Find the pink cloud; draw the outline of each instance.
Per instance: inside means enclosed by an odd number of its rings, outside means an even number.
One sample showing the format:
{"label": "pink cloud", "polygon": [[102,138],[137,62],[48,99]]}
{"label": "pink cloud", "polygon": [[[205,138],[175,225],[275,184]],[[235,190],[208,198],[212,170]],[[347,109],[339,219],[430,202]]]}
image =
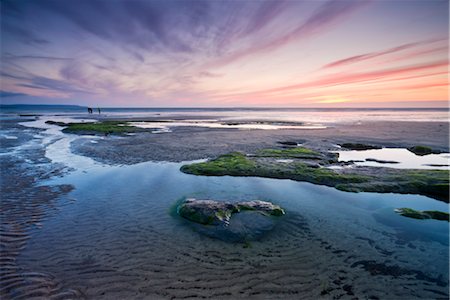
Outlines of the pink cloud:
{"label": "pink cloud", "polygon": [[[326,65],[322,68],[333,68],[364,61],[369,60],[380,57],[415,48],[419,46],[425,45],[439,41],[443,41],[440,39],[438,40],[431,40],[412,43],[405,44],[392,48],[382,51],[372,52],[350,57],[333,62]],[[432,49],[427,51],[421,51],[409,54],[408,57],[410,58],[418,55],[425,54],[435,51],[436,50]],[[442,48],[438,48],[439,51]]]}
{"label": "pink cloud", "polygon": [[429,83],[419,84],[409,85],[398,87],[401,89],[407,89],[405,90],[414,89],[423,89],[441,87],[448,87],[450,83],[446,82],[437,82],[435,83]]}
{"label": "pink cloud", "polygon": [[326,29],[336,25],[336,23],[346,20],[346,17],[358,9],[368,4],[370,2],[361,0],[362,1],[330,1],[320,6],[318,10],[302,24],[291,31],[274,39],[259,44],[256,40],[251,47],[239,50],[221,59],[215,61],[207,65],[207,67],[220,67],[250,55],[271,51],[300,38],[306,38],[319,33]]}
{"label": "pink cloud", "polygon": [[[435,72],[436,69],[448,67],[448,60],[441,60],[434,62],[425,64],[405,66],[400,67],[361,73],[338,73],[327,76],[308,82],[262,90],[240,93],[229,93],[225,94],[217,93],[209,95],[211,98],[220,99],[245,99],[245,101],[251,103],[252,99],[258,99],[264,102],[270,99],[278,99],[299,98],[299,93],[304,97],[324,96],[324,94],[320,89],[326,87],[338,86],[366,82],[388,83],[402,79],[404,80],[444,74],[446,74],[446,71]],[[395,88],[398,90],[403,88]],[[351,86],[348,90],[351,91]]]}
{"label": "pink cloud", "polygon": [[371,81],[408,74],[416,74],[417,72],[430,70],[443,67],[448,67],[448,60],[442,60],[436,62],[410,66],[387,69],[362,73],[348,73],[350,74],[337,73],[314,81],[270,89],[265,91],[269,93],[276,92],[293,90],[302,88],[317,87],[332,86]]}

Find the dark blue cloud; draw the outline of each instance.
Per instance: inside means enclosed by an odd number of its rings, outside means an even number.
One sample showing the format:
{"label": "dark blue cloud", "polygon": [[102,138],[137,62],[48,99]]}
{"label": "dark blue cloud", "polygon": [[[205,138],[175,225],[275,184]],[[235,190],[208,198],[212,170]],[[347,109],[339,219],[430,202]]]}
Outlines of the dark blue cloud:
{"label": "dark blue cloud", "polygon": [[82,89],[80,89],[65,81],[53,79],[41,76],[37,76],[30,78],[30,87],[32,86],[37,89],[46,89],[56,91],[71,93],[81,93],[92,94],[92,93]]}
{"label": "dark blue cloud", "polygon": [[0,97],[4,98],[5,97],[14,97],[23,96],[27,96],[26,94],[20,93],[11,92],[0,90]]}
{"label": "dark blue cloud", "polygon": [[[259,31],[267,25],[292,3],[283,1],[208,1],[204,0],[186,1],[147,1],[143,0],[123,1],[87,0],[72,1],[46,0],[34,1],[25,0],[21,1],[7,1],[1,14],[7,17],[4,19],[2,31],[7,32],[23,42],[32,43],[48,43],[51,37],[46,38],[37,36],[35,32],[43,26],[64,32],[69,31],[67,26],[75,26],[79,32],[91,35],[125,47],[129,46],[148,51],[169,51],[185,53],[191,53],[195,51],[204,51],[206,46],[213,49],[221,48],[234,39],[244,37]],[[43,18],[34,19],[37,14]],[[215,40],[214,44],[210,43]],[[135,57],[140,60],[139,56]]]}
{"label": "dark blue cloud", "polygon": [[9,53],[3,53],[2,55],[2,59],[5,60],[46,60],[53,61],[51,60],[60,61],[67,61],[72,60],[72,58],[60,57],[53,56],[37,55],[16,55]]}

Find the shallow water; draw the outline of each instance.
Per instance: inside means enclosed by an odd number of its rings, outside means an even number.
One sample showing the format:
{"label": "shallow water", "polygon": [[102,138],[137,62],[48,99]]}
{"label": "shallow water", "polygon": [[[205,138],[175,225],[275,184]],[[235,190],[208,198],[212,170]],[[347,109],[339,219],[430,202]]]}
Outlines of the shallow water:
{"label": "shallow water", "polygon": [[155,133],[170,132],[171,128],[176,127],[197,127],[218,128],[239,129],[244,130],[259,129],[266,130],[289,129],[323,129],[327,127],[319,124],[307,124],[289,125],[273,123],[264,124],[256,123],[248,122],[250,123],[234,124],[228,124],[222,123],[218,120],[202,121],[194,121],[190,120],[189,122],[178,122],[174,121],[162,122],[129,122],[130,125],[142,128],[156,128],[160,129],[154,132]]}
{"label": "shallow water", "polygon": [[[421,156],[417,155],[406,149],[402,148],[384,148],[382,149],[376,149],[357,151],[359,150],[343,151],[336,151],[339,155],[339,161],[358,161],[354,164],[362,166],[387,167],[402,169],[449,169],[450,157],[450,153],[432,154]],[[394,161],[398,163],[381,163],[374,161],[366,161],[366,159],[373,159],[385,161]]]}
{"label": "shallow water", "polygon": [[[77,188],[70,195],[75,201],[43,224],[43,228],[35,231],[27,249],[20,258],[26,266],[49,270],[68,285],[96,298],[102,295],[129,297],[136,295],[182,296],[186,293],[209,296],[232,289],[232,296],[270,295],[264,285],[274,285],[274,295],[282,296],[287,289],[311,297],[320,295],[323,283],[331,284],[336,273],[342,273],[344,283],[352,285],[352,291],[358,295],[417,297],[434,294],[421,289],[431,282],[405,277],[391,279],[389,275],[373,276],[357,267],[358,263],[374,261],[404,269],[422,272],[431,278],[445,282],[448,277],[448,223],[432,220],[417,220],[405,218],[394,213],[394,207],[447,211],[447,204],[421,196],[367,193],[346,193],[327,187],[284,180],[226,177],[201,177],[183,174],[179,171],[180,163],[143,163],[139,165],[94,169],[86,173],[75,173],[52,181],[56,184],[71,182]],[[259,199],[275,202],[286,209],[287,214],[272,232],[260,240],[251,242],[251,248],[210,238],[196,231],[185,221],[170,214],[173,204],[183,197],[237,201]],[[394,280],[395,284],[413,288],[408,291],[385,290],[385,280]],[[340,294],[343,288],[337,286],[333,293]],[[233,283],[235,277],[247,278]],[[436,291],[443,291],[443,287],[435,286]],[[147,292],[141,289],[147,285]]]}
{"label": "shallow water", "polygon": [[[448,211],[448,204],[422,196],[368,193],[347,193],[328,187],[293,181],[246,177],[206,177],[189,175],[178,171],[182,163],[159,163],[149,162],[126,166],[108,166],[70,152],[70,143],[76,136],[58,134],[59,127],[50,125],[41,135],[46,147],[46,157],[71,168],[65,175],[41,182],[48,185],[71,184],[76,188],[69,194],[70,201],[56,207],[57,211],[43,221],[41,226],[31,230],[27,246],[19,255],[18,261],[24,268],[46,272],[55,276],[66,286],[80,291],[89,299],[107,299],[200,297],[231,298],[330,298],[334,297],[423,298],[435,298],[448,296],[449,231],[447,222],[409,219],[394,213],[395,208],[408,207],[420,210],[435,210]],[[249,244],[227,242],[209,237],[198,231],[186,221],[173,214],[173,205],[185,197],[230,201],[261,200],[271,201],[283,207],[287,212],[270,233]]]}

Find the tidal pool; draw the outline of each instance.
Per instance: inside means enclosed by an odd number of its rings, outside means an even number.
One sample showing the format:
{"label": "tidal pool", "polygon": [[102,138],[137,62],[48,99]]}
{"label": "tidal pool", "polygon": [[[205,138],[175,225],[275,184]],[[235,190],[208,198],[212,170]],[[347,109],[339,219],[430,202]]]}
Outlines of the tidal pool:
{"label": "tidal pool", "polygon": [[[287,298],[350,295],[380,297],[434,298],[448,292],[448,223],[432,220],[415,220],[398,216],[393,209],[399,207],[447,211],[447,204],[423,196],[368,193],[345,193],[332,188],[287,180],[229,177],[201,177],[180,173],[180,163],[156,163],[148,162],[130,166],[92,167],[87,171],[75,171],[64,177],[51,180],[53,184],[69,183],[75,185],[75,189],[69,196],[72,200],[44,222],[42,228],[33,231],[27,247],[20,257],[21,263],[35,270],[45,270],[53,274],[65,284],[92,298],[105,298],[186,297],[190,295],[218,297],[280,297]],[[285,208],[287,213],[272,231],[260,239],[247,244],[226,242],[209,237],[195,230],[184,220],[171,214],[173,204],[185,197],[237,201],[257,199],[275,202]],[[380,270],[376,274],[374,266]]]}
{"label": "tidal pool", "polygon": [[[356,150],[344,151],[336,151],[339,155],[339,161],[347,162],[348,161],[356,161],[354,164],[363,166],[386,167],[404,169],[449,169],[450,153],[432,154],[421,156],[415,154],[404,148],[384,148],[382,149],[363,150],[361,151]],[[394,161],[398,163],[381,163],[369,160],[372,159],[383,161]]]}

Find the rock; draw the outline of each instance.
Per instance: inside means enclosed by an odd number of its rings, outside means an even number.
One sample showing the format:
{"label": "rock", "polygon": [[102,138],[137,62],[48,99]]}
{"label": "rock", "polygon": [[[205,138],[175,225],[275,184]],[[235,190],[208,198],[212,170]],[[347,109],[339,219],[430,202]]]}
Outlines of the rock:
{"label": "rock", "polygon": [[417,155],[422,156],[430,154],[437,154],[441,153],[439,151],[435,151],[431,148],[427,146],[426,146],[419,145],[415,146],[407,148],[410,152],[412,152]]}
{"label": "rock", "polygon": [[37,117],[42,116],[41,114],[19,114],[20,117]]}
{"label": "rock", "polygon": [[188,224],[194,228],[194,230],[207,236],[229,242],[241,242],[248,243],[248,241],[255,240],[260,238],[273,229],[276,224],[276,218],[271,218],[268,216],[280,216],[285,213],[283,209],[277,205],[267,202],[257,200],[237,203],[223,202],[208,200],[188,199],[177,207],[179,215],[188,220],[193,221]]}
{"label": "rock", "polygon": [[236,212],[238,211],[236,205],[230,203],[208,200],[204,200],[188,199],[178,207],[178,211],[179,215],[191,221],[202,224],[209,225],[217,225],[223,223],[229,223],[232,213]]}
{"label": "rock", "polygon": [[435,211],[420,211],[409,208],[397,208],[399,209],[395,209],[395,212],[403,216],[416,219],[432,219],[444,221],[449,221],[449,215],[447,212]]}
{"label": "rock", "polygon": [[62,122],[57,121],[49,120],[45,122],[47,124],[52,125],[63,126],[61,127],[66,126],[69,124]]}
{"label": "rock", "polygon": [[178,207],[178,212],[180,216],[194,222],[206,225],[216,225],[223,224],[228,225],[231,217],[234,213],[238,213],[245,210],[254,211],[267,216],[269,215],[280,216],[285,213],[281,207],[268,202],[257,200],[236,203],[224,202],[209,200],[200,200],[189,198]]}
{"label": "rock", "polygon": [[251,210],[259,212],[266,215],[280,216],[285,214],[284,210],[279,206],[277,205],[271,204],[273,203],[258,200],[254,200],[252,201],[244,202],[240,202],[236,204],[238,211],[245,210]]}
{"label": "rock", "polygon": [[383,148],[379,146],[365,144],[357,143],[344,143],[339,145],[343,148],[345,148],[351,150],[359,150],[357,151],[364,150],[379,149]]}
{"label": "rock", "polygon": [[394,161],[384,160],[380,160],[372,158],[367,158],[366,161],[371,162],[376,162],[382,164],[396,164],[400,162]]}
{"label": "rock", "polygon": [[298,144],[297,142],[293,141],[279,141],[276,143],[286,146],[297,146]]}

